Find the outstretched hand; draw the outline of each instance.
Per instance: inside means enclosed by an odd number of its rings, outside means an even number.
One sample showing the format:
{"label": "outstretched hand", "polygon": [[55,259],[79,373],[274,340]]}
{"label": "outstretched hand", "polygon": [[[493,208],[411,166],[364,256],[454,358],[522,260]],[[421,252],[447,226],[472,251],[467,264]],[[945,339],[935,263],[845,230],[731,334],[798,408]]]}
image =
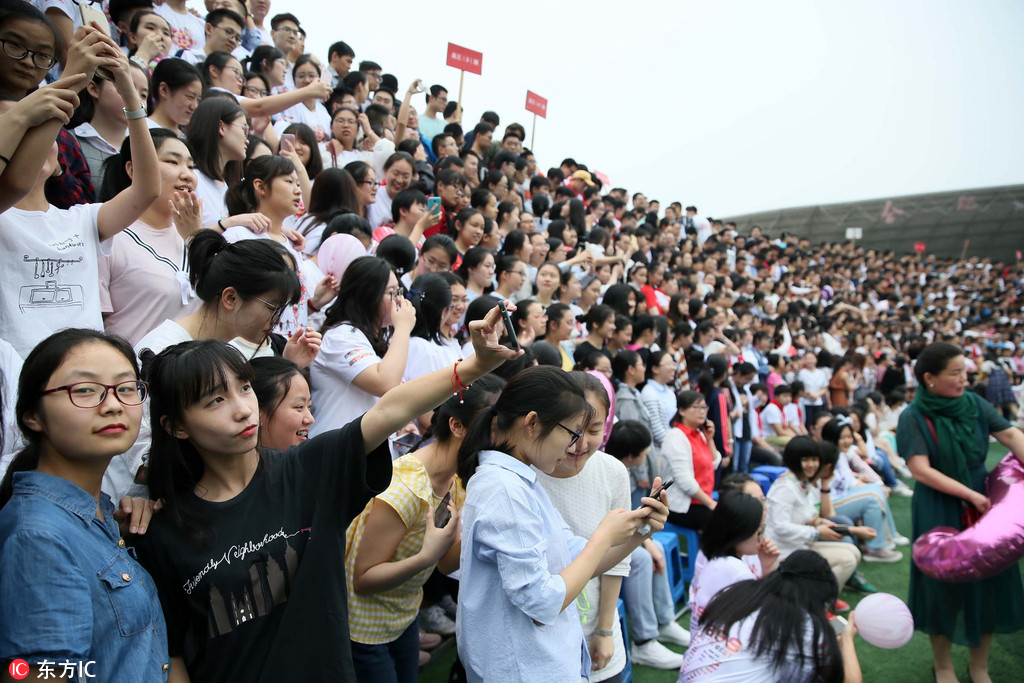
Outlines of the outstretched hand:
{"label": "outstretched hand", "polygon": [[[482,320],[470,322],[469,327],[471,338],[477,361],[485,372],[489,372],[499,366],[507,360],[512,360],[521,355],[523,351],[510,349],[500,344],[500,327],[503,323],[499,308],[495,305]],[[506,300],[505,304],[507,309],[510,313],[516,310],[515,305]]]}

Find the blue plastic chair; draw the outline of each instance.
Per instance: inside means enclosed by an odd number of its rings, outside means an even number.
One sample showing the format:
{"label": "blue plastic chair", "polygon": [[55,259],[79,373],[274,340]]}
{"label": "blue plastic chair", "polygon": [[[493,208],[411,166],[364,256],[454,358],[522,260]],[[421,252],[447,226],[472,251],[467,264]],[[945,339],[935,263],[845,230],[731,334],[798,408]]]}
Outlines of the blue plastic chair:
{"label": "blue plastic chair", "polygon": [[753,472],[749,475],[760,487],[766,496],[772,484],[772,479],[765,475],[757,472]]}
{"label": "blue plastic chair", "polygon": [[782,466],[776,466],[764,465],[758,467],[753,470],[752,474],[759,474],[765,476],[772,482],[787,471],[787,468]]}
{"label": "blue plastic chair", "polygon": [[663,546],[665,552],[666,566],[670,588],[674,601],[678,602],[685,597],[687,580],[680,550],[678,534],[662,531],[653,534],[653,538]]}
{"label": "blue plastic chair", "polygon": [[684,554],[680,547],[679,553],[682,564],[682,579],[688,584],[692,582],[697,555],[699,550],[698,533],[696,530],[675,525],[667,522],[662,533],[666,532],[685,537],[686,543],[686,550]]}
{"label": "blue plastic chair", "polygon": [[621,679],[622,683],[632,683],[633,680],[631,668],[630,643],[626,617],[626,607],[624,601],[620,598],[617,603],[617,608],[624,646],[626,658],[625,666],[621,674]]}

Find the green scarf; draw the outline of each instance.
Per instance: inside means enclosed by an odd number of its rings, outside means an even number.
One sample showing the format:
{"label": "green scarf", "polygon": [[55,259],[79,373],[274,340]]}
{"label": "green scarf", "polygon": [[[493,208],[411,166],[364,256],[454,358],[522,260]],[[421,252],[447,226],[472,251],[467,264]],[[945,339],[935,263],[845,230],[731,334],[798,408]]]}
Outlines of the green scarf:
{"label": "green scarf", "polygon": [[[934,427],[936,440],[934,451],[937,455],[934,465],[939,471],[970,487],[969,465],[982,461],[985,455],[976,436],[979,413],[978,404],[970,393],[966,392],[957,398],[946,398],[935,395],[918,386],[912,403],[921,415],[931,420]],[[930,439],[932,435],[926,426],[926,438]]]}

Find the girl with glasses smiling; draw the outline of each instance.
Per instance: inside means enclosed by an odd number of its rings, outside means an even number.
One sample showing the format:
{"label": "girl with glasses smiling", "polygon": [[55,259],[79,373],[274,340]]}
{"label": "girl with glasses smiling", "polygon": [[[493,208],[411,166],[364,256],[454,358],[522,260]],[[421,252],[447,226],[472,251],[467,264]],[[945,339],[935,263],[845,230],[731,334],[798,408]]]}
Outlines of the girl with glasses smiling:
{"label": "girl with glasses smiling", "polygon": [[577,446],[593,413],[579,384],[558,367],[538,366],[521,371],[510,380],[492,407],[475,418],[459,450],[458,474],[467,487],[462,516],[461,579],[456,623],[459,655],[470,681],[503,680],[543,680],[576,681],[590,678],[591,659],[575,603],[589,580],[616,566],[646,538],[637,532],[644,520],[655,530],[662,529],[668,512],[663,500],[644,498],[645,507],[631,512],[618,507],[605,515],[588,540],[573,534],[541,485],[536,470],[548,475],[583,448]]}

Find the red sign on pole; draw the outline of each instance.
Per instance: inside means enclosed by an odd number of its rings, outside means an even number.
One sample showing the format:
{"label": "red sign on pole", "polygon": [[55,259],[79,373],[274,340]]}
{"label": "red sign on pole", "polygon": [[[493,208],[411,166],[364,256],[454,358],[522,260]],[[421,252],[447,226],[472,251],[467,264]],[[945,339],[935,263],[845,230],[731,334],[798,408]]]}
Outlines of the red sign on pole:
{"label": "red sign on pole", "polygon": [[526,106],[525,107],[527,111],[538,115],[543,118],[546,118],[546,113],[548,101],[544,98],[529,90],[527,92]]}
{"label": "red sign on pole", "polygon": [[918,241],[914,243],[914,248],[915,252],[922,253],[926,251],[926,243],[922,241]]}
{"label": "red sign on pole", "polygon": [[478,52],[450,43],[449,42],[447,52],[447,65],[479,75],[482,75],[482,53]]}

